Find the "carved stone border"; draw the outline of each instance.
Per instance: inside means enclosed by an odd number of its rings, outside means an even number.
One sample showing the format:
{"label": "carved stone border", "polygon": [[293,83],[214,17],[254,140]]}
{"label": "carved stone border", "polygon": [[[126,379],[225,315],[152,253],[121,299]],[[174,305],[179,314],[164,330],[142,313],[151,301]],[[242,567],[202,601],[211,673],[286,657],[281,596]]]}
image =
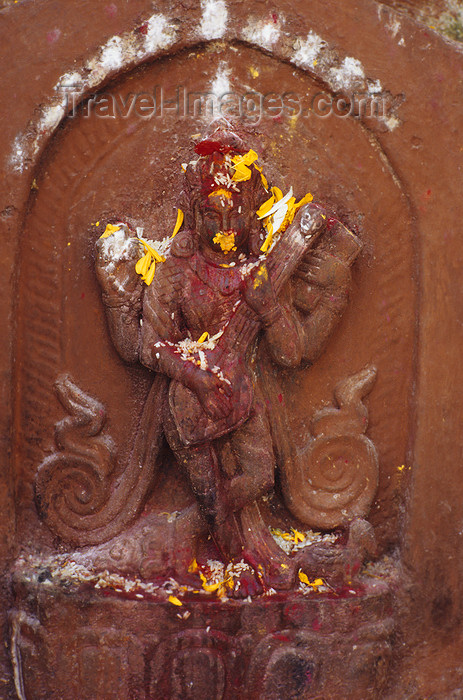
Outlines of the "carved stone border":
{"label": "carved stone border", "polygon": [[[56,24],[55,3],[43,0],[38,20],[31,3],[15,4],[2,10],[2,40],[15,68],[10,87],[23,81],[26,66],[39,66],[41,82],[36,82],[33,70],[21,89],[22,98],[7,110],[4,133],[7,143],[3,153],[4,188],[0,194],[0,222],[3,244],[1,264],[5,279],[0,300],[5,329],[0,341],[3,387],[0,433],[3,445],[1,475],[2,536],[0,540],[2,555],[7,559],[14,546],[14,504],[11,460],[14,330],[14,320],[17,250],[23,212],[40,155],[63,116],[54,89],[62,73],[87,70],[90,77],[85,91],[92,91],[123,69],[198,42],[215,39],[244,41],[287,61],[295,61],[294,54],[302,49],[299,59],[301,66],[310,31],[328,42],[327,54],[336,54],[336,63],[321,63],[316,77],[328,86],[334,78],[331,69],[339,69],[348,56],[359,60],[371,82],[378,80],[389,94],[406,96],[396,115],[401,123],[381,132],[378,124],[369,126],[404,187],[416,219],[418,238],[416,260],[421,279],[414,434],[410,443],[410,458],[415,471],[405,538],[405,558],[415,584],[416,601],[422,624],[451,625],[461,614],[463,575],[454,562],[463,560],[456,535],[462,527],[463,482],[457,473],[461,455],[461,430],[457,419],[463,412],[462,369],[459,350],[463,341],[463,332],[454,301],[459,292],[463,249],[456,236],[462,215],[459,192],[461,152],[454,148],[459,119],[454,92],[446,78],[463,74],[463,59],[460,52],[432,31],[369,0],[335,7],[316,0],[308,8],[305,2],[252,5],[252,17],[242,17],[241,3],[209,0],[191,7],[193,19],[176,20],[176,6],[164,11],[160,2],[156,14],[165,18],[164,33],[151,35],[153,43],[142,56],[130,55],[134,32],[115,34],[101,20],[92,22],[93,2],[62,2],[75,34],[57,56],[49,54],[49,47],[36,41],[34,34]],[[116,3],[124,27],[140,27],[152,17],[151,2],[138,0],[127,7],[121,2]],[[104,51],[115,35],[121,38],[121,60],[116,67],[106,61]],[[442,74],[446,89],[435,89],[433,99],[423,100],[423,95],[429,95],[430,81]],[[85,45],[94,48],[82,59],[82,32],[86,35]],[[212,20],[215,11],[223,16],[218,28]],[[296,48],[287,38],[293,34],[302,42]],[[278,36],[267,28],[280,22]],[[183,5],[178,14],[184,19],[187,14]],[[436,130],[436,120],[445,126]],[[15,40],[21,30],[22,42]],[[45,105],[36,113],[37,104]]]}

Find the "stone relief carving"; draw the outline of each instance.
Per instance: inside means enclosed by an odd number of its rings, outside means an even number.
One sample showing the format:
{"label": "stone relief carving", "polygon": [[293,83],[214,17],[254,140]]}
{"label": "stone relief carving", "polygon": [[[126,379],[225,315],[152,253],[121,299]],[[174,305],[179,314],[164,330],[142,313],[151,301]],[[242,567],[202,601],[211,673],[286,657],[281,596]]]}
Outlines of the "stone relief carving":
{"label": "stone relief carving", "polygon": [[[297,445],[289,431],[280,397],[284,373],[314,362],[323,351],[348,302],[351,267],[363,247],[358,238],[308,194],[300,200],[268,184],[257,154],[226,124],[218,124],[195,148],[196,156],[184,167],[185,181],[174,234],[161,240],[148,239],[122,222],[109,223],[96,248],[96,268],[112,341],[124,362],[140,362],[154,374],[128,463],[117,465],[113,440],[101,434],[105,421],[105,408],[64,376],[56,382],[57,397],[70,415],[57,424],[55,438],[58,451],[45,459],[37,474],[36,493],[42,517],[60,538],[76,546],[103,545],[95,551],[96,560],[123,571],[125,566],[148,578],[174,572],[185,577],[186,561],[174,561],[172,553],[185,538],[194,573],[208,579],[204,543],[208,534],[215,546],[214,557],[230,568],[229,587],[219,587],[230,596],[245,597],[266,591],[289,589],[312,578],[328,585],[350,579],[374,548],[373,532],[365,519],[378,485],[378,465],[375,447],[365,435],[368,412],[362,400],[372,388],[377,371],[371,366],[342,381],[335,389],[336,408],[324,408],[313,416],[312,433]],[[137,536],[123,532],[137,517],[155,486],[165,440],[197,501],[167,521],[154,517]],[[336,532],[311,547],[303,528]],[[138,538],[138,546],[126,544]]]}
{"label": "stone relief carving", "polygon": [[[326,357],[325,352],[348,305],[352,283],[351,270],[364,246],[331,210],[313,201],[311,194],[283,192],[265,178],[271,168],[246,144],[246,137],[222,121],[196,142],[189,164],[185,162],[175,230],[165,236],[109,216],[103,223],[89,272],[100,291],[109,337],[120,359],[113,357],[114,371],[140,377],[143,388],[128,435],[123,433],[111,393],[87,380],[77,369],[59,374],[53,386],[61,408],[55,419],[54,445],[46,450],[35,476],[35,496],[39,514],[54,536],[47,554],[24,553],[16,561],[13,576],[17,606],[11,613],[11,646],[18,697],[34,697],[34,668],[52,698],[66,685],[68,696],[128,697],[132,692],[147,698],[229,697],[275,698],[312,693],[365,697],[384,688],[394,626],[390,596],[396,569],[376,559],[375,533],[367,518],[378,487],[378,456],[368,434],[368,396],[375,386],[377,369],[364,361],[330,374],[338,379],[319,384],[317,399],[295,409],[303,419],[296,431],[290,393],[301,377],[310,392],[311,367]],[[52,682],[41,670],[42,658],[57,674]],[[56,630],[69,629],[66,643],[56,644]]]}
{"label": "stone relief carving", "polygon": [[[454,295],[458,277],[450,211],[443,236],[434,235],[442,196],[456,179],[446,156],[454,129],[451,89],[422,105],[428,74],[455,64],[455,51],[434,32],[369,1],[333,16],[330,6],[253,8],[218,1],[190,7],[112,4],[83,24],[70,2],[65,21],[91,35],[83,50],[79,30],[65,42],[58,16],[50,34],[62,41],[53,47],[22,41],[11,91],[36,58],[44,70],[23,88],[29,94],[10,119],[2,222],[6,229],[4,263],[16,266],[5,287],[5,343],[15,353],[12,389],[4,392],[5,457],[13,459],[4,470],[5,606],[9,611],[11,669],[2,667],[3,690],[24,698],[194,698],[369,697],[449,694],[458,680],[459,581],[455,571],[460,516],[454,418],[459,412],[456,345],[438,351],[441,326],[456,328]],[[242,105],[250,88],[263,97],[276,90],[305,97],[301,117],[263,115],[237,157],[255,148],[260,158],[250,164],[251,182],[234,180],[243,192],[255,179],[255,165],[286,194],[291,183],[299,200],[308,187],[325,207],[323,224],[280,288],[271,266],[292,225],[301,227],[304,203],[286,229],[273,227],[274,247],[263,217],[260,244],[245,257],[265,267],[275,296],[260,315],[236,371],[216,327],[182,318],[185,271],[167,300],[181,299],[181,340],[167,334],[154,342],[189,345],[184,355],[221,371],[240,397],[235,401],[225,385],[217,402],[224,416],[212,420],[195,390],[140,356],[140,339],[154,327],[147,298],[158,293],[173,258],[206,288],[211,315],[230,312],[224,283],[248,262],[233,259],[234,225],[218,232],[216,255],[232,267],[205,281],[191,264],[199,249],[178,254],[190,231],[196,243],[201,229],[188,202],[188,181],[180,200],[181,162],[212,154],[187,155],[189,139],[208,122],[206,114],[175,114],[169,107],[182,85],[185,97],[231,89]],[[175,434],[187,455],[209,446],[219,487],[212,519],[174,443]],[[244,462],[236,442],[253,418],[254,401],[260,400],[270,434],[271,467],[257,459],[262,434],[252,432]],[[276,299],[297,331],[302,361],[285,363],[295,345],[285,332],[286,349],[276,358],[270,336]],[[341,85],[343,96],[365,94],[371,106],[382,100],[383,114],[367,114],[354,104],[350,115],[337,114]],[[157,103],[160,85],[162,118],[145,119],[136,112],[146,93]],[[5,8],[6,35],[13,37],[28,3]],[[22,22],[32,36],[42,33],[51,15]],[[314,98],[321,94],[331,105],[331,118],[318,119]],[[175,202],[185,215],[168,247],[160,239],[173,230]],[[269,187],[261,202],[245,196],[252,223],[257,209],[275,193]],[[240,504],[235,497],[242,476],[256,477]],[[419,166],[431,143],[436,164],[432,172]],[[436,98],[450,128],[435,130]],[[244,278],[235,293],[247,307]],[[93,248],[108,221],[113,231]],[[114,115],[103,115],[105,102],[113,105]],[[77,90],[63,99],[69,81]],[[390,59],[378,65],[378,52]]]}

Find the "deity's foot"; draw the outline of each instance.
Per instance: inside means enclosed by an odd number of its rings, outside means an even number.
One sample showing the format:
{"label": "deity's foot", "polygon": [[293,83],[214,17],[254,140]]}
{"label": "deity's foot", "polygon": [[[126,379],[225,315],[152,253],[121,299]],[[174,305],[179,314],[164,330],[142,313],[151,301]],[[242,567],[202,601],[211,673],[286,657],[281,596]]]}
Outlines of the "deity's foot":
{"label": "deity's foot", "polygon": [[[260,595],[264,592],[264,587],[260,578],[259,573],[255,571],[252,567],[243,563],[243,568],[234,580],[234,587],[228,592],[228,597],[238,599],[243,599]],[[237,564],[235,568],[239,567],[241,564]]]}
{"label": "deity's foot", "polygon": [[270,558],[258,560],[254,554],[244,549],[243,556],[243,560],[254,572],[260,584],[260,592],[277,591],[286,591],[293,588],[295,580],[295,572],[296,562],[287,557],[282,561],[279,557],[276,562]]}
{"label": "deity's foot", "polygon": [[376,545],[373,528],[368,522],[360,518],[356,518],[349,524],[347,532],[335,543],[318,543],[299,550],[295,557],[297,564],[309,578],[322,578],[330,585],[337,588],[347,585],[352,585],[366,560],[376,553]]}

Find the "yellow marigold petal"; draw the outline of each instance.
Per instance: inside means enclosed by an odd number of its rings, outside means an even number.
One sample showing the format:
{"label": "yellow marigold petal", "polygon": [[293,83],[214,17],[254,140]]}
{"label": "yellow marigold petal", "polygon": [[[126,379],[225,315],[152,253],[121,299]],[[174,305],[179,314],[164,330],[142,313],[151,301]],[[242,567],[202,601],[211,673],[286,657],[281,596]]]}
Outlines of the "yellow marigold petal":
{"label": "yellow marigold petal", "polygon": [[99,237],[103,239],[108,237],[114,233],[120,230],[120,226],[113,225],[111,224],[107,224],[104,233]]}
{"label": "yellow marigold petal", "polygon": [[150,253],[146,253],[144,257],[144,261],[142,269],[142,276],[145,277],[148,273],[151,263],[152,258],[151,257]]}
{"label": "yellow marigold petal", "polygon": [[294,218],[296,212],[295,203],[295,198],[292,196],[288,202],[288,205],[286,213],[282,223],[278,230],[283,233],[292,222]]}
{"label": "yellow marigold petal", "polygon": [[206,591],[209,592],[214,592],[221,588],[222,583],[215,583],[217,584],[213,584],[207,585],[207,584],[203,586]]}
{"label": "yellow marigold petal", "polygon": [[283,198],[283,194],[281,189],[276,186],[271,187],[271,191],[275,198],[275,201],[278,201],[282,199]]}
{"label": "yellow marigold petal", "polygon": [[136,272],[141,276],[145,276],[148,271],[151,258],[151,254],[147,253],[139,259],[136,264],[135,267]]}
{"label": "yellow marigold petal", "polygon": [[262,253],[266,253],[270,247],[273,241],[273,233],[269,232],[262,245],[260,249]]}
{"label": "yellow marigold petal", "polygon": [[[287,212],[287,225],[291,224],[297,211],[295,207],[293,205],[292,209]],[[285,222],[282,224],[285,225]]]}
{"label": "yellow marigold petal", "polygon": [[176,606],[182,606],[183,604],[176,596],[170,595],[169,595],[168,599],[170,603]]}
{"label": "yellow marigold petal", "polygon": [[258,154],[251,149],[245,154],[243,156],[239,155],[232,157],[233,167],[235,168],[235,172],[233,175],[232,180],[236,182],[247,181],[251,176],[251,170],[248,166],[252,164],[258,158]]}
{"label": "yellow marigold petal", "polygon": [[177,213],[177,218],[175,226],[172,234],[171,237],[172,238],[177,234],[182,225],[184,218],[184,214],[182,210],[178,208]]}
{"label": "yellow marigold petal", "polygon": [[263,168],[255,163],[254,164],[255,169],[259,171],[262,183],[265,189],[268,190],[268,182],[264,174],[263,173]]}
{"label": "yellow marigold petal", "polygon": [[288,212],[291,211],[296,208],[296,199],[293,195],[288,201],[287,204],[288,208]]}
{"label": "yellow marigold petal", "polygon": [[148,286],[152,283],[154,276],[156,263],[153,261],[147,273],[143,279]]}
{"label": "yellow marigold petal", "polygon": [[197,569],[199,568],[195,557],[190,564],[188,568],[188,572],[190,573],[194,573],[199,570]]}
{"label": "yellow marigold petal", "polygon": [[317,592],[319,587],[324,585],[324,583],[323,579],[319,578],[314,579],[313,583],[308,579],[307,575],[299,569],[298,576],[301,582],[311,587]]}
{"label": "yellow marigold petal", "polygon": [[224,196],[229,199],[231,199],[232,195],[230,191],[223,188],[219,188],[211,192],[208,196],[208,198],[210,198],[216,196]]}
{"label": "yellow marigold petal", "polygon": [[218,590],[222,585],[222,582],[215,583],[211,584],[208,583],[206,578],[202,572],[199,572],[200,577],[202,582],[202,585],[203,589],[207,592],[214,592]]}
{"label": "yellow marigold petal", "polygon": [[221,583],[210,584],[204,583],[202,585],[203,589],[207,592],[214,592],[218,590],[221,586]]}
{"label": "yellow marigold petal", "polygon": [[300,208],[302,206],[308,203],[309,203],[313,200],[313,196],[311,193],[307,193],[296,205],[295,203],[295,208],[296,210]]}
{"label": "yellow marigold petal", "polygon": [[243,157],[243,161],[246,165],[250,165],[255,162],[258,158],[258,155],[254,150],[250,149]]}
{"label": "yellow marigold petal", "polygon": [[305,540],[306,536],[302,533],[294,529],[293,530],[293,534],[294,542],[302,542]]}
{"label": "yellow marigold petal", "polygon": [[235,241],[235,236],[233,232],[229,234],[225,234],[219,231],[213,239],[214,243],[218,244],[223,252],[227,253],[231,251],[236,250]]}
{"label": "yellow marigold petal", "polygon": [[251,170],[244,163],[240,163],[234,166],[235,171],[231,179],[236,182],[240,182],[249,180],[251,176]]}
{"label": "yellow marigold petal", "polygon": [[146,252],[149,253],[156,262],[164,262],[165,258],[161,255],[158,252],[153,246],[144,239],[141,238],[137,239],[141,242]]}
{"label": "yellow marigold petal", "polygon": [[208,332],[204,332],[200,337],[197,342],[200,343],[202,343],[208,339],[209,335],[209,333]]}
{"label": "yellow marigold petal", "polygon": [[158,253],[159,252],[155,250],[153,256],[156,262],[165,262],[165,257]]}
{"label": "yellow marigold petal", "polygon": [[273,217],[269,217],[263,220],[263,225],[268,234],[273,234],[274,230],[273,223]]}
{"label": "yellow marigold petal", "polygon": [[246,165],[250,165],[258,159],[258,154],[254,150],[250,149],[246,154],[242,155],[237,155],[232,157],[232,162],[236,165],[242,163]]}
{"label": "yellow marigold petal", "polygon": [[144,241],[142,241],[146,251],[149,253],[156,262],[164,262],[165,258],[161,255],[158,252],[153,246],[149,244]]}
{"label": "yellow marigold petal", "polygon": [[267,213],[272,207],[275,201],[275,198],[273,194],[272,195],[269,199],[264,202],[256,212],[258,219],[261,219],[265,217]]}

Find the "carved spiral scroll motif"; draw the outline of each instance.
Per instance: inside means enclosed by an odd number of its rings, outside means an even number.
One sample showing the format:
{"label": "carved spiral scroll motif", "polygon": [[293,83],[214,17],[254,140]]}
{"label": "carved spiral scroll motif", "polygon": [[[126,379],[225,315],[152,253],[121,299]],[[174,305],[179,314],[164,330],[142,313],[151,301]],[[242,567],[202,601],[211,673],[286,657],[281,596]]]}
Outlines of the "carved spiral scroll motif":
{"label": "carved spiral scroll motif", "polygon": [[[378,460],[375,446],[364,434],[368,424],[368,415],[362,399],[371,389],[376,377],[376,368],[368,367],[359,373],[344,380],[335,388],[335,398],[339,408],[325,408],[315,414],[312,427],[314,438],[303,451],[293,456],[292,464],[285,470],[285,474],[292,473],[292,477],[283,480],[286,502],[292,513],[309,526],[321,529],[333,529],[346,523],[356,517],[362,517],[367,514],[378,488]],[[297,483],[297,489],[292,485]]]}
{"label": "carved spiral scroll motif", "polygon": [[[141,442],[137,437],[131,458],[122,473],[116,468],[115,447],[111,438],[100,434],[106,419],[106,412],[102,404],[79,389],[68,376],[64,375],[55,382],[55,389],[60,402],[70,415],[58,422],[55,428],[55,440],[58,451],[46,458],[38,468],[35,485],[37,505],[41,516],[51,530],[62,539],[76,545],[97,544],[106,541],[120,532],[122,528],[135,518],[141,508],[152,481],[158,446],[156,441],[146,450],[139,450]],[[155,381],[150,395],[156,397],[159,387]],[[151,410],[152,400],[147,400],[147,411]],[[143,416],[139,432],[144,430]]]}
{"label": "carved spiral scroll motif", "polygon": [[65,375],[56,380],[55,387],[59,399],[70,415],[57,423],[55,430],[55,441],[60,451],[46,458],[40,466],[36,480],[36,494],[41,514],[51,529],[65,539],[73,539],[74,530],[87,529],[90,525],[95,528],[97,515],[101,513],[109,494],[106,482],[114,470],[115,465],[113,444],[110,438],[99,435],[106,418],[106,414],[103,405],[83,392]]}

